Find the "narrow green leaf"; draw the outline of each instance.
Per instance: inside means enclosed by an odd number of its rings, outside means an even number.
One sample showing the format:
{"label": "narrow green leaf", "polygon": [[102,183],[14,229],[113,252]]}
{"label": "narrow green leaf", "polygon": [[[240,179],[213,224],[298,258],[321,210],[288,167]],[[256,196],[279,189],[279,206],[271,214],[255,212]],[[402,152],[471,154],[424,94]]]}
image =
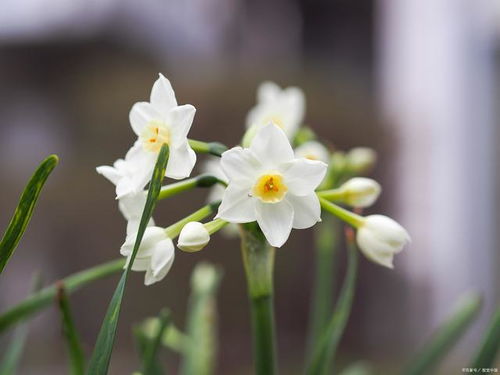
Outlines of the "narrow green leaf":
{"label": "narrow green leaf", "polygon": [[[12,375],[16,373],[16,370],[23,351],[24,347],[28,334],[28,324],[25,324],[18,327],[15,331],[12,339],[10,344],[5,353],[4,358],[0,366],[0,375]],[[33,284],[32,291],[35,292],[39,290],[41,286],[41,279],[39,274],[35,274],[33,278]]]}
{"label": "narrow green leaf", "polygon": [[[7,311],[0,315],[0,333],[4,332],[8,328],[17,323],[29,318],[36,313],[40,311],[44,308],[51,305],[57,293],[56,283],[40,290]],[[120,258],[71,275],[61,280],[64,283],[66,292],[68,295],[78,290],[82,287],[92,282],[121,271],[125,263],[125,259]]]}
{"label": "narrow green leaf", "polygon": [[306,371],[307,375],[322,375],[329,374],[337,348],[346,326],[351,310],[356,285],[358,261],[358,251],[353,239],[348,239],[348,260],[347,271],[341,291],[333,313],[323,335],[318,342],[314,351],[312,359]]}
{"label": "narrow green leaf", "polygon": [[165,309],[160,312],[159,317],[159,328],[157,332],[155,337],[148,341],[143,353],[143,375],[160,375],[164,373],[161,369],[161,365],[157,359],[157,352],[161,345],[163,335],[167,328],[170,323],[170,313]]}
{"label": "narrow green leaf", "polygon": [[107,374],[111,357],[121,305],[124,293],[127,278],[133,264],[147,225],[152,215],[161,188],[161,184],[165,174],[165,170],[169,155],[168,148],[164,143],[161,149],[154,169],[144,209],[142,215],[133,251],[130,258],[129,264],[123,273],[111,300],[97,339],[89,364],[87,372],[88,375],[103,375]]}
{"label": "narrow green leaf", "polygon": [[84,375],[85,360],[79,337],[72,316],[69,301],[65,291],[64,283],[60,282],[57,286],[58,290],[57,297],[58,306],[60,310],[61,314],[63,332],[67,343],[70,362],[70,374],[75,375]]}
{"label": "narrow green leaf", "polygon": [[39,166],[32,176],[25,188],[21,196],[17,207],[0,243],[0,274],[2,272],[17,246],[24,233],[33,213],[33,211],[42,188],[49,175],[58,163],[58,157],[55,155],[49,155]]}
{"label": "narrow green leaf", "polygon": [[180,374],[189,375],[194,374],[201,375],[209,375],[214,374],[216,362],[215,361],[217,354],[217,317],[216,294],[222,275],[222,271],[217,267],[208,263],[203,262],[196,265],[191,278],[191,292],[189,300],[187,323],[187,333],[189,338],[186,342]]}
{"label": "narrow green leaf", "polygon": [[441,325],[433,335],[430,340],[416,356],[410,362],[402,374],[409,375],[419,375],[430,374],[439,362],[449,351],[460,338],[472,322],[479,312],[481,305],[481,299],[479,295],[475,293],[469,293],[462,297],[455,311],[448,320]]}
{"label": "narrow green leaf", "polygon": [[500,307],[498,307],[493,317],[491,322],[486,330],[481,344],[478,351],[475,356],[470,367],[475,368],[489,368],[494,367],[495,358],[497,357],[500,347]]}

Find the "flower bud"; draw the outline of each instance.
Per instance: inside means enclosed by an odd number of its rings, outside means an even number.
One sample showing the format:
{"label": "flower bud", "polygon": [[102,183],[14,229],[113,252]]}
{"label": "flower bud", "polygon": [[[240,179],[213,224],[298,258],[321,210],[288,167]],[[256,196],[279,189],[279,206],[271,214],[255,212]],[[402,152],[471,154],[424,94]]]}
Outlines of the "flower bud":
{"label": "flower bud", "polygon": [[316,141],[309,141],[304,143],[294,150],[296,158],[305,158],[311,160],[319,160],[325,163],[329,163],[330,155],[328,149],[320,143]]}
{"label": "flower bud", "polygon": [[361,177],[355,177],[344,183],[339,189],[342,192],[343,202],[352,207],[370,207],[378,198],[381,191],[381,186],[373,179]]}
{"label": "flower bud", "polygon": [[210,235],[208,231],[202,223],[198,222],[188,222],[183,228],[180,233],[178,242],[177,246],[182,250],[188,252],[195,252],[200,250],[204,248],[208,243],[210,239]]}
{"label": "flower bud", "polygon": [[374,262],[389,268],[393,268],[393,258],[394,254],[399,253],[402,249],[410,240],[409,234],[402,226],[392,219],[383,215],[370,215],[365,218],[363,223],[358,229],[356,238],[358,246],[365,256]]}
{"label": "flower bud", "polygon": [[373,149],[365,147],[357,147],[350,150],[346,155],[347,164],[350,169],[356,173],[362,173],[368,170],[373,167],[375,163],[377,158],[377,154]]}

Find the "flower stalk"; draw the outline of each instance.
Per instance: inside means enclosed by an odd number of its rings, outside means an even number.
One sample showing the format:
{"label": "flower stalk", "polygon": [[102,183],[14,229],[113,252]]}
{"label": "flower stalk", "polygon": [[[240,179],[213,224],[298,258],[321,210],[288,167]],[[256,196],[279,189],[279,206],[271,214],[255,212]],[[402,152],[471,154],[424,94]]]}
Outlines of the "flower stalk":
{"label": "flower stalk", "polygon": [[227,184],[214,176],[208,175],[202,175],[196,177],[185,180],[167,185],[162,187],[158,198],[160,200],[168,198],[178,194],[182,192],[190,190],[196,187],[211,187],[218,183],[219,183],[225,186]]}
{"label": "flower stalk", "polygon": [[200,221],[204,219],[208,216],[215,212],[220,204],[220,200],[206,205],[201,208],[193,213],[173,224],[166,228],[165,231],[168,237],[172,239],[178,236],[182,229],[187,223],[195,221]]}
{"label": "flower stalk", "polygon": [[277,373],[276,360],[275,328],[273,298],[273,273],[275,249],[269,245],[256,223],[250,223],[242,226],[241,235],[242,240],[241,244],[242,256],[246,276],[250,303],[253,337],[255,372],[258,375],[271,375]]}
{"label": "flower stalk", "polygon": [[322,208],[332,214],[336,216],[347,223],[355,228],[359,228],[363,224],[364,220],[363,217],[345,209],[333,203],[322,197],[318,194],[319,200]]}
{"label": "flower stalk", "polygon": [[206,153],[214,155],[219,157],[227,150],[227,146],[221,143],[217,142],[206,142],[190,139],[189,138],[188,142],[190,146],[195,152],[200,153]]}

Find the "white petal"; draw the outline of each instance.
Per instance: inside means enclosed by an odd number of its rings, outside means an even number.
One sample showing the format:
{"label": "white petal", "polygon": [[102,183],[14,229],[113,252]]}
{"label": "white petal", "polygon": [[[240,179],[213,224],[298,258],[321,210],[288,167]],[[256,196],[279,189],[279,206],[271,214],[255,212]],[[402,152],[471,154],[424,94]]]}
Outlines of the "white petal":
{"label": "white petal", "polygon": [[250,148],[254,154],[265,167],[275,169],[279,165],[291,161],[294,157],[294,152],[285,133],[276,125],[268,124],[259,129],[252,141]]}
{"label": "white petal", "polygon": [[281,92],[281,88],[275,83],[270,81],[266,81],[262,83],[258,86],[257,93],[257,101],[260,102],[264,102],[275,101],[280,94]]}
{"label": "white petal", "polygon": [[[126,161],[129,169],[128,178],[123,180],[123,184],[130,185],[129,189],[134,193],[138,193],[143,190],[143,189],[151,179],[157,157],[155,153],[144,150],[140,141],[137,141],[129,151],[126,156]],[[117,197],[120,198],[126,194],[119,194],[117,186]]]}
{"label": "white petal", "polygon": [[196,162],[196,155],[187,142],[185,144],[179,147],[170,149],[169,157],[167,166],[166,171],[166,176],[172,178],[177,179],[181,179],[189,177]]}
{"label": "white petal", "polygon": [[288,120],[286,132],[290,135],[296,131],[296,130],[301,124],[304,118],[305,112],[305,97],[303,92],[300,88],[294,87],[288,87],[283,92],[283,104],[284,110]]}
{"label": "white petal", "polygon": [[[151,256],[155,245],[159,242],[167,238],[166,234],[163,228],[157,227],[147,227],[138,250],[136,257],[140,258],[149,257]],[[127,236],[125,242],[120,249],[120,253],[125,256],[129,256],[132,252],[134,247],[137,235],[137,231]]]}
{"label": "white petal", "polygon": [[267,240],[273,247],[280,247],[285,243],[289,236],[292,228],[294,213],[292,205],[284,199],[280,203],[266,203],[259,201],[256,202],[256,215],[257,221]]}
{"label": "white petal", "polygon": [[169,111],[166,117],[166,121],[169,125],[171,130],[171,144],[174,148],[176,144],[181,144],[186,142],[187,136],[191,127],[194,117],[196,110],[194,106],[188,104],[180,106],[174,108]]}
{"label": "white petal", "polygon": [[163,117],[162,117],[161,113],[156,110],[153,105],[147,102],[139,102],[134,104],[129,114],[129,118],[132,128],[136,135],[140,136],[143,130],[148,124],[151,120],[161,121]]}
{"label": "white petal", "polygon": [[174,91],[169,80],[160,73],[158,78],[153,85],[150,97],[150,102],[157,110],[162,111],[168,111],[169,109],[177,106],[177,102],[176,100]]}
{"label": "white petal", "polygon": [[[127,222],[126,232],[127,236],[129,235],[137,232],[140,224],[141,217],[133,217],[135,218],[128,219]],[[147,224],[148,227],[156,225],[155,224],[154,220],[152,217]]]}
{"label": "white petal", "polygon": [[244,149],[240,147],[236,147],[224,152],[222,155],[220,163],[222,169],[229,181],[233,181],[244,182],[250,185],[254,183],[256,177],[261,169],[261,165],[252,152],[248,149]]}
{"label": "white petal", "polygon": [[290,193],[300,196],[308,195],[315,190],[322,181],[325,176],[327,169],[327,165],[321,161],[317,161],[301,158],[282,165],[280,169],[284,176],[284,181]]}
{"label": "white petal", "polygon": [[145,277],[145,285],[150,285],[156,282],[160,281],[166,276],[172,265],[175,257],[174,247],[172,241],[170,239],[159,242],[151,258],[151,262],[150,267],[146,272]]}
{"label": "white petal", "polygon": [[303,196],[296,196],[292,194],[287,194],[285,199],[288,200],[293,207],[294,213],[293,228],[298,229],[303,229],[308,228],[314,225],[321,220],[321,209],[318,197],[315,193],[311,193],[311,194]]}
{"label": "white petal", "polygon": [[120,211],[127,220],[134,217],[140,217],[144,208],[146,202],[147,196],[147,191],[142,191],[136,194],[131,194],[124,197],[119,200],[119,207]]}
{"label": "white petal", "polygon": [[220,218],[233,223],[244,223],[251,222],[256,220],[255,209],[255,205],[256,199],[249,196],[250,187],[247,187],[231,184],[225,190],[221,205],[220,204],[216,218]]}
{"label": "white petal", "polygon": [[116,185],[122,177],[122,175],[116,168],[109,166],[100,166],[96,168],[97,173],[101,174],[102,175],[111,182]]}
{"label": "white petal", "polygon": [[[136,257],[132,266],[132,271],[139,271],[139,272],[148,270],[150,266],[150,258],[138,258]],[[126,267],[130,261],[130,255],[127,259]]]}

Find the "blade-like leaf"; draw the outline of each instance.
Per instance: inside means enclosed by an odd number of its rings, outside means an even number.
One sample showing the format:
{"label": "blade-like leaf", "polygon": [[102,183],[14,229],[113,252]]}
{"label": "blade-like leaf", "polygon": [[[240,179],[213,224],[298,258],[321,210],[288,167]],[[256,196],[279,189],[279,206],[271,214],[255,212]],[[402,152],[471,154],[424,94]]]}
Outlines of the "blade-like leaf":
{"label": "blade-like leaf", "polygon": [[500,306],[496,311],[494,315],[490,324],[486,330],[482,343],[470,367],[475,368],[489,368],[493,367],[496,356],[497,357],[500,346]]}
{"label": "blade-like leaf", "polygon": [[147,225],[152,215],[161,188],[161,184],[165,174],[165,170],[169,155],[168,148],[164,143],[161,149],[154,169],[144,209],[142,215],[136,239],[129,263],[127,267],[123,273],[111,300],[97,339],[88,367],[87,374],[92,375],[103,375],[107,374],[114,342],[118,320],[128,274],[131,269],[144,234]]}
{"label": "blade-like leaf", "polygon": [[[28,323],[20,326],[15,330],[14,335],[10,344],[5,353],[4,358],[0,366],[0,375],[12,375],[16,373],[16,369],[20,360],[26,340],[28,333]],[[41,287],[42,282],[39,274],[37,273],[33,278],[33,283],[32,291],[34,292],[38,291]]]}
{"label": "blade-like leaf", "polygon": [[358,252],[352,236],[348,236],[348,260],[347,271],[341,291],[332,316],[324,333],[316,345],[311,362],[307,369],[306,374],[311,375],[322,375],[331,373],[329,370],[332,365],[336,350],[342,336],[350,314],[355,290],[357,276],[358,256]]}
{"label": "blade-like leaf", "polygon": [[78,333],[74,324],[71,312],[69,301],[65,291],[64,285],[61,281],[58,285],[57,303],[61,313],[62,325],[64,335],[67,342],[68,350],[70,361],[70,375],[84,375],[85,360]]}
{"label": "blade-like leaf", "polygon": [[2,272],[24,233],[32,215],[33,211],[42,188],[48,177],[59,161],[57,155],[51,155],[43,161],[34,173],[24,190],[21,196],[17,207],[0,243],[0,274]]}
{"label": "blade-like leaf", "polygon": [[[44,308],[51,305],[57,293],[56,283],[47,287],[32,295],[7,311],[0,316],[0,334],[13,325],[30,317]],[[92,282],[121,271],[125,263],[125,259],[121,258],[110,262],[105,263],[83,271],[74,274],[65,278],[60,282],[64,283],[66,292],[68,295],[76,291],[82,287]]]}
{"label": "blade-like leaf", "polygon": [[458,306],[455,311],[451,316],[434,334],[431,339],[417,355],[416,355],[403,372],[406,375],[418,375],[431,374],[433,369],[448,352],[459,339],[472,322],[480,310],[481,304],[481,299],[479,295],[475,293],[470,293],[462,297]]}
{"label": "blade-like leaf", "polygon": [[170,323],[170,313],[166,310],[162,310],[159,315],[159,328],[156,334],[157,335],[150,340],[149,339],[147,344],[144,349],[143,356],[143,375],[160,375],[164,373],[161,369],[161,367],[157,358],[157,352],[161,345],[163,335],[167,328]]}

